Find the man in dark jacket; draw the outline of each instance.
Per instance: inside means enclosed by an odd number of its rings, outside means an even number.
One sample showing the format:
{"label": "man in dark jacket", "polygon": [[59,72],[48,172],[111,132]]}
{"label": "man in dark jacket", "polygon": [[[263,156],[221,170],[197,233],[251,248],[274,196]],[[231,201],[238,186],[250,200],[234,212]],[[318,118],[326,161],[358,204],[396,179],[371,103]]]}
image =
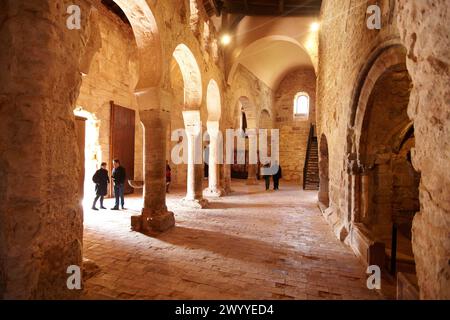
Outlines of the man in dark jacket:
{"label": "man in dark jacket", "polygon": [[274,190],[279,190],[279,181],[282,177],[282,171],[281,166],[277,163],[279,162],[275,162],[273,170],[274,174],[273,175],[274,186]]}
{"label": "man in dark jacket", "polygon": [[267,192],[270,188],[270,178],[272,174],[270,169],[271,169],[270,165],[271,164],[267,163],[262,167],[261,174],[265,181],[265,187]]}
{"label": "man in dark jacket", "polygon": [[125,168],[124,168],[120,165],[120,161],[116,158],[113,162],[113,164],[114,168],[112,174],[112,178],[114,182],[115,205],[112,209],[113,210],[119,210],[119,199],[123,210],[124,209],[124,184],[126,180],[126,175]]}
{"label": "man in dark jacket", "polygon": [[110,182],[108,172],[106,169],[107,164],[103,162],[100,169],[96,171],[92,179],[95,184],[96,195],[95,199],[93,203],[92,209],[97,211],[99,210],[95,207],[97,202],[99,198],[100,200],[100,208],[102,209],[106,209],[103,205],[104,196],[107,196],[108,184]]}

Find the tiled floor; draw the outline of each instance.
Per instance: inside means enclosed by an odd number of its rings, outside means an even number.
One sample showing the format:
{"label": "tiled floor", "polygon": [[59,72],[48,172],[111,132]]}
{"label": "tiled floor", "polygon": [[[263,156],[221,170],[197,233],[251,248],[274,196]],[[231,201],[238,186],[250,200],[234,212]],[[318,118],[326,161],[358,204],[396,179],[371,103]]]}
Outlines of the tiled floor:
{"label": "tiled floor", "polygon": [[[364,269],[350,249],[336,239],[316,206],[317,192],[304,192],[297,186],[284,184],[278,192],[265,192],[262,185],[249,187],[238,181],[233,181],[234,194],[211,202],[209,209],[191,211],[181,208],[178,203],[183,195],[182,189],[168,195],[168,207],[175,213],[176,227],[166,233],[150,237],[130,230],[130,215],[137,213],[143,204],[140,198],[126,199],[127,212],[99,211],[85,210],[84,257],[92,260],[100,266],[101,272],[85,282],[85,298],[154,299],[379,299],[380,295],[367,289]],[[106,205],[112,208],[112,200],[107,200]]]}

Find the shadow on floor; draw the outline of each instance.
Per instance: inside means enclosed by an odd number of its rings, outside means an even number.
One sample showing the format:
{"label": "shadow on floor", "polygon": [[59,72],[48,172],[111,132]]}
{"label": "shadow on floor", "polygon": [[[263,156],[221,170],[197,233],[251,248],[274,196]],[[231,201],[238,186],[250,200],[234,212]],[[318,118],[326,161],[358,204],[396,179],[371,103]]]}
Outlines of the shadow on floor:
{"label": "shadow on floor", "polygon": [[233,209],[231,208],[238,209],[261,208],[266,208],[270,205],[266,203],[249,203],[241,202],[237,203],[223,202],[216,202],[210,201],[206,209]]}
{"label": "shadow on floor", "polygon": [[240,260],[244,262],[249,262],[267,265],[268,264],[278,265],[284,263],[287,256],[292,253],[288,250],[277,248],[270,244],[263,241],[244,238],[218,232],[188,228],[186,227],[177,226],[167,232],[159,235],[152,235],[157,239],[173,245],[195,250],[205,250],[226,257]]}

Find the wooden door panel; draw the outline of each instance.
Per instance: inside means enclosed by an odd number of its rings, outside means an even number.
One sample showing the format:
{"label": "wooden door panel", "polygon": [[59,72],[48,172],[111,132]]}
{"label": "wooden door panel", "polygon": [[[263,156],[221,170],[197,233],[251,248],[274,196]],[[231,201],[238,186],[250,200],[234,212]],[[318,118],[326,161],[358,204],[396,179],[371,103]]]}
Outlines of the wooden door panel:
{"label": "wooden door panel", "polygon": [[[134,178],[135,132],[135,111],[115,104],[111,100],[111,123],[110,128],[111,132],[110,137],[111,137],[110,148],[110,165],[111,169],[110,174],[112,171],[112,161],[115,159],[119,159],[121,164],[126,170],[126,180],[133,180]],[[128,194],[133,193],[134,189],[126,181],[125,186],[125,193]]]}

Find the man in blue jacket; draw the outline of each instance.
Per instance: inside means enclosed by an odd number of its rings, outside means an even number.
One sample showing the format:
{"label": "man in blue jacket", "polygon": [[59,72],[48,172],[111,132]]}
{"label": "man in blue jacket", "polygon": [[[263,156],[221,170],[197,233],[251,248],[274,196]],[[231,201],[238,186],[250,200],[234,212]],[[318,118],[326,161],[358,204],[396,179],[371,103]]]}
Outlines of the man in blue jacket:
{"label": "man in blue jacket", "polygon": [[120,164],[120,163],[119,159],[114,159],[113,164],[114,168],[112,174],[112,179],[114,183],[115,204],[114,208],[111,209],[114,210],[119,210],[119,200],[123,210],[124,209],[124,184],[126,180],[126,175],[125,168],[123,168]]}

